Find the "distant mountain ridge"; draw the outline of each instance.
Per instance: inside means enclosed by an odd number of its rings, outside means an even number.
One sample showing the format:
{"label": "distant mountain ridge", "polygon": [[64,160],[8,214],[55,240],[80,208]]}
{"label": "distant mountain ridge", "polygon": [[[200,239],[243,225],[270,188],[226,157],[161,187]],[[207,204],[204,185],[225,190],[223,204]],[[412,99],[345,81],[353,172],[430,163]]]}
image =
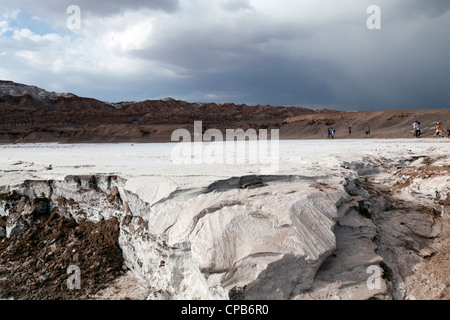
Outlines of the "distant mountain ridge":
{"label": "distant mountain ridge", "polygon": [[220,129],[231,128],[238,126],[244,128],[269,128],[280,127],[284,120],[291,117],[331,111],[321,111],[298,107],[290,107],[262,105],[250,106],[244,104],[224,103],[193,103],[169,98],[158,100],[149,100],[138,102],[123,102],[113,103],[82,97],[69,93],[55,93],[33,86],[0,80],[0,141],[12,142],[19,141],[57,141],[61,142],[104,141],[170,141],[172,126],[181,125],[192,126],[195,121],[203,121],[205,131],[209,126]]}
{"label": "distant mountain ridge", "polygon": [[[55,93],[36,87],[0,80],[0,143],[35,142],[55,142],[68,143],[91,142],[170,142],[172,132],[182,127],[193,131],[194,121],[203,121],[203,130],[214,128],[223,132],[227,129],[279,129],[280,139],[320,139],[327,138],[327,129],[333,127],[336,131],[335,139],[365,138],[365,129],[368,124],[371,128],[371,138],[405,138],[412,137],[412,122],[421,120],[423,137],[432,137],[435,131],[434,127],[435,121],[441,121],[444,135],[450,124],[450,109],[425,109],[365,111],[354,111],[342,112],[334,110],[262,105],[249,106],[244,104],[224,103],[192,103],[171,98],[133,102],[123,102],[113,103],[82,97],[69,93]],[[348,127],[352,127],[352,134],[348,134]]]}
{"label": "distant mountain ridge", "polygon": [[68,98],[75,97],[75,95],[70,93],[60,93],[50,92],[41,88],[34,86],[27,85],[5,80],[0,80],[0,96],[9,95],[15,97],[20,97],[29,94],[35,99],[39,100],[44,99],[55,99],[59,97],[63,97]]}

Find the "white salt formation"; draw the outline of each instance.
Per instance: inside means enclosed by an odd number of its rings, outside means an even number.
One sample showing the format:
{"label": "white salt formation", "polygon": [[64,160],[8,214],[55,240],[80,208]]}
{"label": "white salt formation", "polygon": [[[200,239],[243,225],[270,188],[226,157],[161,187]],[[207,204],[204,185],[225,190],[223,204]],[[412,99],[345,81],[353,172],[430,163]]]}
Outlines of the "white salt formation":
{"label": "white salt formation", "polygon": [[[271,175],[261,175],[258,165],[229,165],[207,164],[175,165],[169,160],[173,144],[58,145],[54,144],[0,146],[0,215],[6,219],[6,225],[0,228],[0,237],[8,237],[26,230],[32,222],[29,218],[31,208],[26,207],[17,215],[20,200],[12,200],[5,195],[14,191],[21,197],[48,199],[50,208],[57,207],[60,215],[73,218],[78,222],[85,219],[96,222],[116,217],[120,223],[119,241],[125,265],[130,271],[95,295],[95,299],[131,297],[137,299],[390,299],[449,299],[448,258],[449,246],[448,229],[450,178],[450,145],[447,140],[419,140],[280,141],[279,172]],[[380,270],[379,276],[372,277],[372,271]]]}

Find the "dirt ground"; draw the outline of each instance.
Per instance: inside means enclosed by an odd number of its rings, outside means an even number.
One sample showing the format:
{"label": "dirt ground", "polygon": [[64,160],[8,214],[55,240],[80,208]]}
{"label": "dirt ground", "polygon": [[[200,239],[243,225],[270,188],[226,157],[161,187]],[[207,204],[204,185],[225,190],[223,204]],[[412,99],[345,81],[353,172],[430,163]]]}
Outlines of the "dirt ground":
{"label": "dirt ground", "polygon": [[[60,217],[56,211],[49,216],[41,218],[41,222],[37,223],[20,233],[0,240],[0,299],[44,300],[49,299],[55,300],[88,299],[123,273],[122,267],[123,263],[122,253],[118,243],[119,231],[119,223],[116,218],[96,223],[86,221],[82,221],[78,224],[72,219]],[[68,283],[73,284],[76,276],[74,272],[68,273],[69,266],[76,266],[80,268],[80,289],[69,289]]]}

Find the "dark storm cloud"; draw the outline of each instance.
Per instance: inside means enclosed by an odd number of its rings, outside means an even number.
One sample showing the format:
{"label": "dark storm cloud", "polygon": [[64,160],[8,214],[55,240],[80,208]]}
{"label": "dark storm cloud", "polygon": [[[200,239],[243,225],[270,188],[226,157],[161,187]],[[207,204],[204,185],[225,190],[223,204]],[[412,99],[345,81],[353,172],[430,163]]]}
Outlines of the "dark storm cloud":
{"label": "dark storm cloud", "polygon": [[[92,63],[94,73],[87,67],[71,70],[84,86],[66,88],[76,93],[111,101],[171,97],[195,101],[207,101],[257,104],[296,105],[366,110],[380,108],[450,107],[450,94],[447,87],[450,82],[450,32],[450,1],[446,0],[354,0],[342,1],[332,0],[314,1],[310,0],[256,1],[245,0],[189,1],[45,1],[35,2],[17,0],[9,3],[13,9],[23,3],[23,8],[34,6],[42,13],[58,14],[63,7],[62,23],[66,17],[65,9],[70,3],[79,5],[86,20],[77,41],[99,59],[99,63]],[[367,7],[374,4],[381,7],[381,30],[370,30],[366,27]],[[76,48],[69,48],[84,58],[76,60],[81,64],[92,58]],[[125,74],[116,70],[128,70],[128,59],[137,71]],[[48,73],[47,78],[57,78],[56,74],[36,68],[36,74]],[[43,42],[33,48],[28,39],[29,50],[42,50]],[[108,72],[109,66],[120,63],[120,67]],[[103,64],[107,66],[105,71],[94,67]],[[15,44],[16,48],[24,49],[23,42]],[[57,56],[64,56],[64,52],[54,51]],[[10,53],[8,60],[15,62]],[[142,62],[142,69],[135,66]],[[110,63],[103,63],[107,58]]]}
{"label": "dark storm cloud", "polygon": [[[185,86],[179,88],[179,95],[191,90],[221,94],[226,98],[235,95],[237,102],[293,105],[312,104],[336,105],[342,108],[370,109],[379,106],[386,108],[400,108],[433,106],[438,107],[449,106],[449,94],[444,91],[445,83],[450,83],[448,53],[450,49],[448,31],[450,27],[449,19],[442,18],[450,7],[445,1],[431,1],[427,4],[417,1],[399,1],[394,4],[379,0],[382,11],[382,30],[373,31],[366,29],[365,22],[368,16],[364,10],[374,1],[359,2],[361,10],[358,16],[346,15],[345,10],[337,8],[336,15],[342,15],[341,24],[314,23],[314,16],[311,24],[302,24],[288,19],[284,23],[250,10],[241,20],[233,20],[240,28],[227,28],[221,24],[207,24],[209,28],[199,29],[194,25],[186,25],[184,29],[169,33],[161,33],[156,44],[130,53],[140,58],[154,60],[188,69],[187,73],[191,76]],[[203,24],[200,17],[198,23]]]}

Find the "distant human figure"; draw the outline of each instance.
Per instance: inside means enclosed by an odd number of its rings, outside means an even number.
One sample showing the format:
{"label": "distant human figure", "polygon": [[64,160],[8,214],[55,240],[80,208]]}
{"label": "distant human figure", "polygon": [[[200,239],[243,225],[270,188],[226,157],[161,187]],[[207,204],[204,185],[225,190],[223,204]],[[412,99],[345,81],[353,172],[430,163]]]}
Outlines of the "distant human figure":
{"label": "distant human figure", "polygon": [[331,130],[332,129],[328,128],[328,136],[327,137],[328,139],[331,138]]}
{"label": "distant human figure", "polygon": [[417,137],[417,131],[418,123],[419,122],[415,121],[412,126],[413,128],[414,135]]}
{"label": "distant human figure", "polygon": [[439,121],[438,123],[437,121],[436,126],[435,136],[439,137],[441,133],[441,125]]}
{"label": "distant human figure", "polygon": [[348,135],[351,136],[351,127],[348,127]]}
{"label": "distant human figure", "polygon": [[366,132],[365,130],[366,137],[370,136],[370,125],[367,125],[366,128]]}
{"label": "distant human figure", "polygon": [[450,138],[450,125],[447,129],[448,134],[448,138]]}
{"label": "distant human figure", "polygon": [[421,135],[420,126],[420,122],[416,121],[415,121],[413,125],[415,137],[419,137]]}
{"label": "distant human figure", "polygon": [[335,130],[333,127],[331,130],[331,136],[333,140],[335,135]]}

